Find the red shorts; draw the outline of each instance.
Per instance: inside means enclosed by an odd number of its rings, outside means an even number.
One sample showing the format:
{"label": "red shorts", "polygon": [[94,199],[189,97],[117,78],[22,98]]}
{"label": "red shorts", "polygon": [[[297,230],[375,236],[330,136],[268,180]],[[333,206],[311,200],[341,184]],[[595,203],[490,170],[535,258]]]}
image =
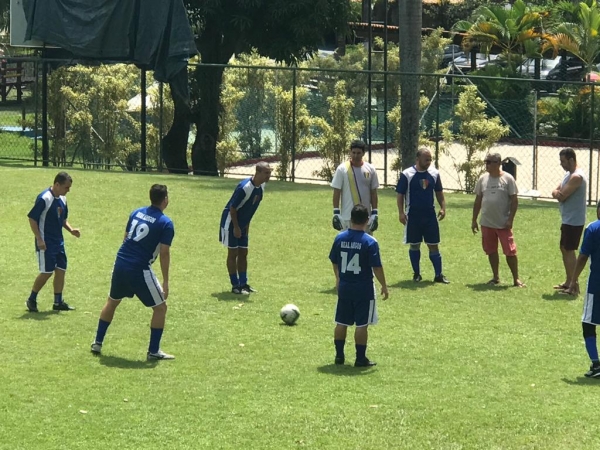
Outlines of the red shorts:
{"label": "red shorts", "polygon": [[488,255],[498,252],[498,241],[500,241],[504,255],[509,256],[516,256],[517,252],[517,248],[514,239],[513,234],[511,229],[498,229],[481,226],[482,244],[484,252]]}

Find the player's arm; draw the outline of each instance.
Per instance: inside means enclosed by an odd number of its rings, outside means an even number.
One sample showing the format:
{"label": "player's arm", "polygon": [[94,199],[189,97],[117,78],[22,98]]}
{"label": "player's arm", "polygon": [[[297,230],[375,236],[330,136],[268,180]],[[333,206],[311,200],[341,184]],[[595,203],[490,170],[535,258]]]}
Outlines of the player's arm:
{"label": "player's arm", "polygon": [[333,207],[334,209],[338,209],[340,208],[341,190],[342,189],[333,188]]}
{"label": "player's arm", "polygon": [[477,222],[477,219],[479,215],[481,209],[482,203],[482,199],[483,195],[482,194],[478,194],[475,199],[473,207],[472,220],[471,228],[473,233],[476,234],[479,229]]}
{"label": "player's arm", "polygon": [[336,285],[336,291],[340,290],[339,289],[339,269],[337,264],[336,263],[332,263],[334,275],[335,275]]}
{"label": "player's arm", "polygon": [[42,250],[46,250],[46,245],[43,239],[42,238],[41,234],[37,220],[34,219],[30,217],[29,220],[30,227],[35,237],[38,249]]}
{"label": "player's arm", "polygon": [[406,225],[407,221],[407,217],[404,211],[405,203],[405,195],[398,192],[397,197],[397,206],[399,214],[399,221],[404,225]]}
{"label": "player's arm", "polygon": [[384,271],[382,266],[378,266],[380,267],[373,267],[373,272],[375,276],[381,285],[381,293],[383,296],[384,301],[388,298],[389,294],[386,282]]}
{"label": "player's arm", "polygon": [[78,238],[80,237],[80,230],[76,228],[74,228],[69,224],[68,220],[65,220],[63,224],[63,228],[64,228],[72,235]]}
{"label": "player's arm", "polygon": [[582,177],[576,174],[572,174],[569,179],[569,180],[564,187],[556,189],[553,193],[553,197],[557,199],[559,202],[563,202],[581,186],[582,182]]}
{"label": "player's arm", "polygon": [[234,235],[237,239],[241,237],[241,231],[238,220],[237,214],[237,210],[234,206],[230,206],[230,213],[231,221],[233,225],[234,229]]}
{"label": "player's arm", "polygon": [[580,253],[577,259],[571,282],[567,291],[570,295],[578,295],[579,288],[578,287],[578,279],[581,273],[587,264],[588,256],[584,254]]}
{"label": "player's arm", "polygon": [[163,282],[162,286],[165,300],[167,299],[169,292],[169,279],[170,257],[170,245],[160,244],[160,265],[163,278]]}
{"label": "player's arm", "polygon": [[442,189],[438,191],[435,191],[435,195],[439,205],[440,205],[440,209],[438,213],[438,218],[439,220],[443,220],[445,216],[445,212],[446,206],[445,197]]}
{"label": "player's arm", "polygon": [[510,196],[509,214],[507,222],[505,225],[505,229],[512,229],[514,218],[516,214],[518,207],[518,199],[517,194],[515,194]]}

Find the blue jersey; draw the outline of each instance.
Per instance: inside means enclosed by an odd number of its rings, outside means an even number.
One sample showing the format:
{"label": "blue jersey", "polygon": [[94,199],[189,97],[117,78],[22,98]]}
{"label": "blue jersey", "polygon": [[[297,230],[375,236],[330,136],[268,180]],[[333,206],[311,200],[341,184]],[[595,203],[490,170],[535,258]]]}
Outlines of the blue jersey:
{"label": "blue jersey", "polygon": [[581,254],[589,256],[591,261],[590,266],[590,273],[588,281],[588,292],[596,295],[600,294],[600,220],[596,220],[588,225],[585,229],[582,244],[580,250]]}
{"label": "blue jersey", "polygon": [[263,197],[264,189],[264,184],[256,187],[252,182],[252,177],[242,181],[238,184],[231,197],[224,209],[221,220],[221,226],[228,229],[231,226],[230,211],[231,206],[237,210],[237,217],[240,228],[244,228],[248,226],[260,203]]}
{"label": "blue jersey", "polygon": [[67,201],[65,196],[54,197],[50,187],[37,196],[35,203],[33,207],[28,214],[28,217],[36,221],[38,225],[41,235],[48,249],[64,246],[62,230],[68,215]]}
{"label": "blue jersey", "polygon": [[335,239],[329,255],[330,261],[338,266],[339,280],[338,297],[371,300],[375,298],[372,267],[381,267],[380,253],[377,240],[363,231],[349,229],[338,234]]}
{"label": "blue jersey", "polygon": [[425,171],[418,171],[415,165],[404,170],[401,174],[396,187],[396,192],[405,196],[406,212],[407,216],[411,212],[420,213],[435,212],[434,197],[434,192],[440,192],[443,190],[439,172],[436,168],[430,167]]}
{"label": "blue jersey", "polygon": [[154,261],[158,255],[161,244],[170,246],[174,236],[174,229],[173,222],[159,208],[152,206],[138,208],[131,214],[127,223],[126,231],[127,235],[117,254],[115,268],[131,270],[138,269],[147,269]]}

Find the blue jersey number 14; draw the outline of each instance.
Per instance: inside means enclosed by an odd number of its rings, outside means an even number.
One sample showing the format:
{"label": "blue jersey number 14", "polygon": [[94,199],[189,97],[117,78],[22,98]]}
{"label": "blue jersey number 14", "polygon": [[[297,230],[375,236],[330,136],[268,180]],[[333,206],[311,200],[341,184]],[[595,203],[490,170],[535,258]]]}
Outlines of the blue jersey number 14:
{"label": "blue jersey number 14", "polygon": [[341,269],[341,273],[345,273],[348,271],[353,272],[356,276],[361,272],[361,268],[359,262],[359,254],[357,253],[353,255],[349,262],[348,259],[348,252],[341,251],[341,256],[342,260]]}
{"label": "blue jersey number 14", "polygon": [[149,227],[147,223],[141,222],[141,223],[136,219],[134,219],[131,224],[130,229],[127,236],[128,239],[132,239],[136,242],[138,242],[142,239],[147,236],[149,232]]}

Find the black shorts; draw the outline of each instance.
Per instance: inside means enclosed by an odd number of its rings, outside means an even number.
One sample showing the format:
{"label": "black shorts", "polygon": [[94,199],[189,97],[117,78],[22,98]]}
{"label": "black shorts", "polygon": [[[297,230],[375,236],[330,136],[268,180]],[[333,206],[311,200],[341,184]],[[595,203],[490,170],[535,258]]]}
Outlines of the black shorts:
{"label": "black shorts", "polygon": [[578,249],[581,237],[584,229],[584,225],[578,226],[574,226],[565,224],[561,224],[561,228],[560,247],[566,250],[570,251],[574,251]]}

